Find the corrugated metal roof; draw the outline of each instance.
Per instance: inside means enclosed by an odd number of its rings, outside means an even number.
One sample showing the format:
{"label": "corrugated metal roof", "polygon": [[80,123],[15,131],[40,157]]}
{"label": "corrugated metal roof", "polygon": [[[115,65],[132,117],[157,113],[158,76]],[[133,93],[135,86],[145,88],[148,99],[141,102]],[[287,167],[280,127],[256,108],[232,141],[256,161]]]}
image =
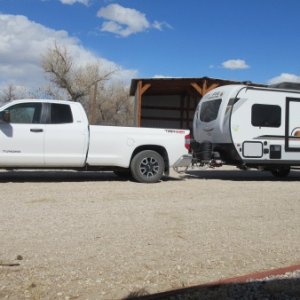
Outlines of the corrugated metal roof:
{"label": "corrugated metal roof", "polygon": [[138,83],[140,80],[144,84],[150,83],[151,87],[146,91],[145,95],[164,95],[183,94],[187,92],[187,90],[191,89],[191,83],[196,83],[202,86],[205,80],[209,86],[210,84],[216,83],[220,85],[233,84],[239,84],[243,83],[243,84],[259,86],[263,86],[265,85],[252,83],[249,81],[245,82],[229,80],[221,79],[206,77],[201,77],[197,78],[140,78],[132,79],[131,84],[130,91],[130,95],[133,96],[135,95]]}

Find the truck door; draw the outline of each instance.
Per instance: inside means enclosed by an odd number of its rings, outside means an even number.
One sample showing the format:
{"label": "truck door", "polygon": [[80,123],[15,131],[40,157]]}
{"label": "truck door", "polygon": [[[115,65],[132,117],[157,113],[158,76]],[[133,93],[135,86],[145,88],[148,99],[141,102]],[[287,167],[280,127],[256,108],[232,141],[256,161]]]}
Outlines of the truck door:
{"label": "truck door", "polygon": [[45,126],[45,165],[48,167],[82,167],[85,163],[88,140],[88,131],[87,124],[79,120],[75,119],[70,105],[56,103],[50,104],[49,102],[47,112],[47,123]]}
{"label": "truck door", "polygon": [[286,101],[286,114],[285,135],[285,151],[288,152],[300,152],[300,98],[287,98]]}
{"label": "truck door", "polygon": [[44,130],[44,125],[41,124],[41,120],[42,104],[34,102],[30,103],[20,103],[7,107],[2,111],[0,112],[1,116],[0,129],[0,166],[7,167],[42,167],[44,164],[43,154]]}

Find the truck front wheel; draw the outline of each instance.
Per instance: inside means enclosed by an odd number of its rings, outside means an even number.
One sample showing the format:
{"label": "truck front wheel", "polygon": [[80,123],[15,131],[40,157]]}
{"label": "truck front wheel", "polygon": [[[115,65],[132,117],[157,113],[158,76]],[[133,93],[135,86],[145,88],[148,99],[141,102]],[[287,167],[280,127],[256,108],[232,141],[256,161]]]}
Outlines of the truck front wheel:
{"label": "truck front wheel", "polygon": [[165,166],[164,161],[161,155],[155,151],[149,150],[145,150],[136,154],[133,158],[131,162],[131,172],[134,179],[139,182],[144,183],[153,183],[158,182],[161,178],[163,174]]}

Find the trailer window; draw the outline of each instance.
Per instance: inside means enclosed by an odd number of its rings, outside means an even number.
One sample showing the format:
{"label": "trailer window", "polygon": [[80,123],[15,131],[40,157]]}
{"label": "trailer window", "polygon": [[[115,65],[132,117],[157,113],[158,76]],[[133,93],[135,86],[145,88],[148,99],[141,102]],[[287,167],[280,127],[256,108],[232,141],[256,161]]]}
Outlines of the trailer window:
{"label": "trailer window", "polygon": [[253,126],[260,127],[280,127],[281,125],[281,110],[280,106],[274,105],[253,104],[252,108],[252,112],[251,121]]}
{"label": "trailer window", "polygon": [[209,122],[215,120],[217,117],[221,102],[221,99],[220,99],[209,101],[202,103],[200,114],[200,120],[204,122]]}

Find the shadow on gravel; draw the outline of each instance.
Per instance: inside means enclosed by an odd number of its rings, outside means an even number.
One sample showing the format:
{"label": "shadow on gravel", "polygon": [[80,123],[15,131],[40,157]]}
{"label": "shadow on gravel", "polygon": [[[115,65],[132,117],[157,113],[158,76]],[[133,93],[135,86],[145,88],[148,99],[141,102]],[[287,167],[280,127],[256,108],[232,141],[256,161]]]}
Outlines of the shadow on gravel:
{"label": "shadow on gravel", "polygon": [[191,170],[187,171],[186,175],[183,176],[183,178],[188,179],[215,179],[219,180],[242,181],[300,181],[300,171],[291,171],[287,177],[281,178],[277,178],[273,176],[270,172],[264,171],[251,170],[247,171],[239,170],[213,170],[210,169],[201,171],[197,170]]}
{"label": "shadow on gravel", "polygon": [[[132,179],[119,177],[111,171],[72,171],[64,170],[60,171],[46,170],[41,171],[18,170],[14,171],[0,171],[0,183],[11,182],[78,182],[101,181],[114,181],[127,182],[127,181],[136,182]],[[185,175],[181,175],[180,178],[164,176],[161,181],[181,181],[185,179],[189,180],[196,179],[239,181],[300,181],[300,171],[292,171],[287,178],[276,178],[268,172],[258,171],[224,170],[215,170],[210,169],[202,171],[192,170],[187,171]]]}
{"label": "shadow on gravel", "polygon": [[124,300],[156,300],[160,299],[165,300],[202,300],[200,299],[209,300],[216,299],[229,300],[234,299],[238,300],[243,299],[250,299],[257,300],[261,299],[280,300],[300,300],[300,281],[299,277],[294,279],[287,279],[260,281],[255,281],[243,283],[220,284],[204,285],[159,293],[150,295],[146,290],[142,290],[130,293]]}
{"label": "shadow on gravel", "polygon": [[7,182],[77,182],[100,181],[130,181],[130,179],[126,179],[116,176],[113,172],[105,171],[93,172],[95,171],[78,171],[80,172],[72,171],[5,171],[0,173],[0,182],[4,183]]}

